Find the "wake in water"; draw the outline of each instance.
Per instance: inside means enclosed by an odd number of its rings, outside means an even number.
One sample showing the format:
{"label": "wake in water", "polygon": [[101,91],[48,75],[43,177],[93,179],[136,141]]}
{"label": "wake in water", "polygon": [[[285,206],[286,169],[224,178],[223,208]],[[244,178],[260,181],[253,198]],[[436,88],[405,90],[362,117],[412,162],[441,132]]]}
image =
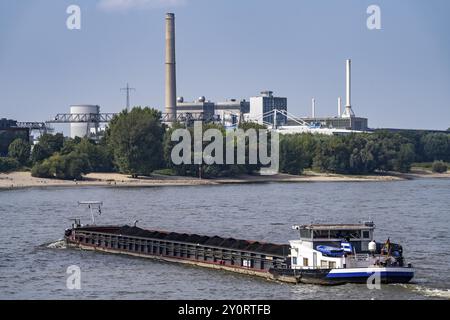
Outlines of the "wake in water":
{"label": "wake in water", "polygon": [[59,240],[48,243],[45,243],[40,246],[41,248],[58,249],[65,249],[67,248],[66,244],[64,240],[61,239]]}
{"label": "wake in water", "polygon": [[450,301],[450,289],[443,289],[431,288],[415,284],[399,284],[399,286],[401,286],[407,289],[411,290],[424,296],[431,297],[449,299]]}

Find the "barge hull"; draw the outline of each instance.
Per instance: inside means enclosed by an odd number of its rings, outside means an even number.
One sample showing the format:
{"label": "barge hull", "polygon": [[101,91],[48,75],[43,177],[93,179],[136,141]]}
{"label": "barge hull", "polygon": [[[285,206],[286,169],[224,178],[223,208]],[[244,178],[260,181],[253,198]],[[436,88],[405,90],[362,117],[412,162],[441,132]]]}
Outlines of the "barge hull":
{"label": "barge hull", "polygon": [[[124,255],[161,261],[172,263],[180,263],[193,266],[202,267],[219,270],[227,271],[246,275],[257,276],[269,280],[282,281],[275,276],[268,272],[264,271],[253,270],[248,268],[244,268],[232,267],[227,266],[209,262],[203,262],[195,260],[189,259],[189,260],[181,258],[163,256],[151,255],[105,248],[87,245],[68,243],[67,246],[71,248],[81,249],[81,250]],[[284,282],[292,282],[295,280],[286,278]],[[279,277],[283,279],[285,277]]]}
{"label": "barge hull", "polygon": [[[288,269],[289,258],[284,252],[288,251],[286,245],[280,245],[242,240],[171,233],[146,230],[133,227],[97,227],[93,226],[66,230],[65,239],[68,247],[85,250],[147,258],[168,262],[179,263],[249,275],[271,280],[293,283],[298,283],[297,278],[270,273],[274,268],[281,269]],[[261,250],[252,250],[256,248]]]}
{"label": "barge hull", "polygon": [[378,278],[381,284],[402,283],[408,283],[414,277],[414,269],[407,267],[400,267],[398,268],[391,268],[388,270],[385,268],[376,269],[372,268],[366,269],[302,269],[274,269],[270,271],[274,276],[280,276],[288,278],[296,278],[299,283],[325,285],[339,285],[351,283],[360,284],[366,284],[371,277],[378,275]]}

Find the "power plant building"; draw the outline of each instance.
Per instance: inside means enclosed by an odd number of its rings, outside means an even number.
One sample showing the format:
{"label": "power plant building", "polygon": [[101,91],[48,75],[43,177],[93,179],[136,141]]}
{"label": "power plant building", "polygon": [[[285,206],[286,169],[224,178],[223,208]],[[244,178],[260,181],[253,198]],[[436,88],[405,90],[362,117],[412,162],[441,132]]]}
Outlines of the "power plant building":
{"label": "power plant building", "polygon": [[281,97],[275,97],[272,91],[263,91],[260,96],[250,98],[250,109],[248,115],[248,120],[256,122],[260,124],[272,124],[276,123],[277,126],[287,125],[287,116],[284,114],[273,112],[275,110],[287,112],[287,98]]}
{"label": "power plant building", "polygon": [[[194,114],[202,116],[193,118],[221,120],[222,124],[235,126],[239,121],[252,121],[260,124],[290,127],[290,130],[299,124],[303,125],[302,131],[309,127],[318,127],[330,129],[337,129],[363,131],[368,130],[368,119],[355,117],[351,104],[351,60],[346,60],[346,101],[345,110],[341,114],[341,101],[339,97],[338,105],[339,110],[337,117],[316,118],[315,113],[315,99],[312,100],[313,109],[311,118],[296,118],[289,115],[287,111],[287,98],[274,96],[272,91],[263,91],[260,96],[251,97],[250,101],[242,100],[238,101],[234,99],[224,102],[212,102],[203,96],[192,102],[185,102],[183,97],[176,98],[176,70],[175,47],[175,15],[167,12],[166,17],[165,76],[165,121],[169,123],[189,117]],[[81,128],[76,130],[81,133]]]}
{"label": "power plant building", "polygon": [[341,97],[338,98],[338,115],[335,117],[315,117],[316,112],[315,99],[312,99],[312,116],[310,117],[289,119],[286,126],[297,126],[299,121],[307,123],[313,128],[336,129],[342,130],[363,131],[368,131],[368,118],[356,117],[351,105],[351,60],[346,60],[346,103],[344,112],[341,113]]}
{"label": "power plant building", "polygon": [[177,102],[177,113],[178,115],[190,113],[193,114],[198,114],[202,113],[207,117],[211,117],[215,115],[220,117],[224,121],[231,121],[231,124],[235,124],[239,118],[242,118],[244,114],[249,112],[250,108],[250,102],[245,100],[240,100],[232,99],[228,101],[222,102],[213,102],[208,100],[203,96],[192,102],[186,102],[183,97],[178,97]]}
{"label": "power plant building", "polygon": [[[356,130],[354,131],[365,131],[369,130],[368,125],[368,118],[355,117],[342,118],[344,117],[332,117],[298,118],[297,121],[300,120],[309,123],[313,127],[321,127],[331,129]],[[295,120],[289,119],[287,122],[287,126],[294,126],[298,124]]]}
{"label": "power plant building", "polygon": [[185,102],[183,97],[179,97],[178,99],[177,97],[177,114],[181,114],[188,113],[194,114],[201,113],[207,116],[213,116],[215,113],[215,103],[208,100],[208,102],[205,97],[201,97],[197,100],[192,102]]}
{"label": "power plant building", "polygon": [[30,129],[25,127],[18,127],[18,121],[4,118],[0,118],[0,157],[7,156],[10,143],[19,138],[25,141],[30,141]]}

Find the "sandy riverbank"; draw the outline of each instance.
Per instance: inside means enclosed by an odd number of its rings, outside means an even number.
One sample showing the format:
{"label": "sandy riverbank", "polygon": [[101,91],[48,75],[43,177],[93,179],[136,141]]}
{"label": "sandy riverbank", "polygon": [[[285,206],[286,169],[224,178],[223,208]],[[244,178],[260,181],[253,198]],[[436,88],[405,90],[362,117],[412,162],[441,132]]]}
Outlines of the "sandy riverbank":
{"label": "sandy riverbank", "polygon": [[115,173],[92,173],[87,175],[83,181],[70,181],[51,179],[35,178],[28,172],[16,172],[5,174],[0,174],[0,189],[6,189],[36,187],[63,187],[88,186],[139,187],[164,186],[184,186],[207,185],[237,184],[250,183],[285,182],[347,182],[370,181],[395,181],[408,179],[425,178],[450,178],[450,173],[442,174],[436,174],[423,170],[415,170],[409,174],[374,175],[360,176],[354,176],[316,173],[309,171],[301,176],[297,176],[282,174],[271,176],[243,176],[236,178],[211,179],[211,180],[186,177],[156,176],[134,179],[129,176]]}

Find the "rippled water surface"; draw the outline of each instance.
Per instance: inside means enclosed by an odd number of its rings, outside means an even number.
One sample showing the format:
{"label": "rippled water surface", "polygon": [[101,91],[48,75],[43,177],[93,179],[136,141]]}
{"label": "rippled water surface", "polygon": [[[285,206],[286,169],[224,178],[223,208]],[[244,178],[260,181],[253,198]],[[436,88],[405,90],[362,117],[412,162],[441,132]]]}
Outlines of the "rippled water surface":
{"label": "rippled water surface", "polygon": [[[450,180],[433,179],[396,182],[322,183],[301,183],[182,187],[140,188],[52,188],[0,191],[0,299],[260,299],[405,299],[450,298]],[[78,200],[103,200],[105,205],[98,223],[113,224],[131,224],[137,219],[141,227],[173,231],[285,243],[297,235],[290,227],[294,224],[314,222],[354,222],[371,219],[377,224],[376,237],[380,242],[390,236],[392,241],[403,244],[407,259],[416,266],[416,276],[412,285],[384,285],[381,290],[369,290],[363,285],[350,285],[330,287],[282,284],[232,273],[129,257],[56,248],[48,245],[62,238],[64,229],[70,226],[69,218],[80,216],[88,222],[91,215],[76,205]],[[81,290],[66,289],[67,266],[78,265],[81,269]]]}

